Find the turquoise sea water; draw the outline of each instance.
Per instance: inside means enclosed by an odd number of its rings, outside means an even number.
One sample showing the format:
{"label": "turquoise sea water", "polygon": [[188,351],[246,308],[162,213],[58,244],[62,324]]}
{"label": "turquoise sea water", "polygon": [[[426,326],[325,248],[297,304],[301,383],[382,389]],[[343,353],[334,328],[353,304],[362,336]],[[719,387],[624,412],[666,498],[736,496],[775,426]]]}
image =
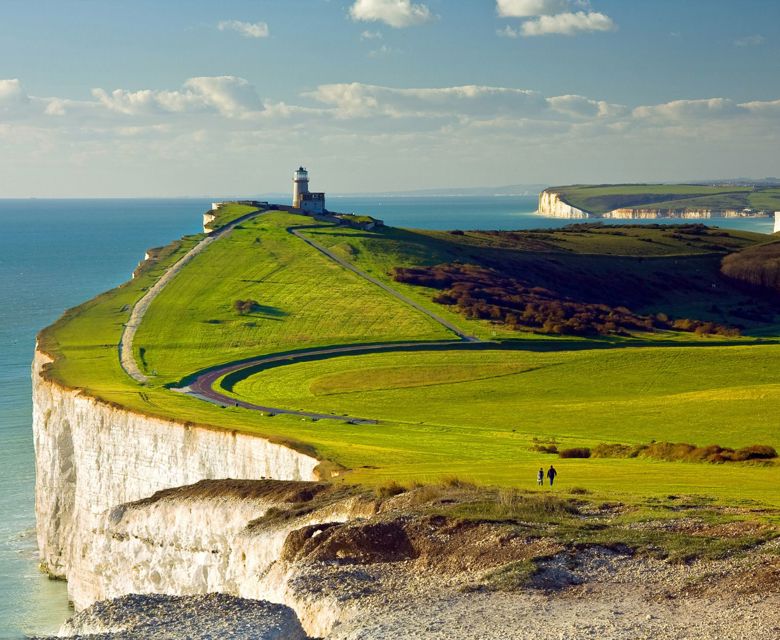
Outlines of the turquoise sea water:
{"label": "turquoise sea water", "polygon": [[[57,318],[66,309],[126,280],[148,247],[162,245],[177,237],[200,230],[201,215],[210,205],[206,199],[174,200],[0,200],[0,639],[21,638],[26,633],[54,632],[69,613],[64,584],[48,580],[38,572],[34,528],[34,474],[31,430],[30,367],[36,332]],[[560,227],[569,222],[535,217],[536,197],[356,198],[333,198],[328,203],[332,210],[371,214],[392,225],[436,229],[462,228],[505,229]],[[770,220],[712,220],[707,223],[771,233]]]}

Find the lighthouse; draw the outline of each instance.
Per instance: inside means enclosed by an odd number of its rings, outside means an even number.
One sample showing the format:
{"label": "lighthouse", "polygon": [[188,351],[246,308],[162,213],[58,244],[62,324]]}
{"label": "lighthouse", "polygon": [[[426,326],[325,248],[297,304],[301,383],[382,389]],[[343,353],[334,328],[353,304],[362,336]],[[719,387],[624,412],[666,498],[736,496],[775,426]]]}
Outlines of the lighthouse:
{"label": "lighthouse", "polygon": [[301,209],[303,213],[314,215],[325,213],[325,194],[321,192],[319,193],[310,192],[308,187],[309,183],[308,171],[301,165],[294,173],[293,178],[293,207]]}
{"label": "lighthouse", "polygon": [[301,201],[301,195],[309,193],[308,184],[309,183],[308,172],[305,168],[301,166],[294,172],[293,183],[293,206],[299,209]]}

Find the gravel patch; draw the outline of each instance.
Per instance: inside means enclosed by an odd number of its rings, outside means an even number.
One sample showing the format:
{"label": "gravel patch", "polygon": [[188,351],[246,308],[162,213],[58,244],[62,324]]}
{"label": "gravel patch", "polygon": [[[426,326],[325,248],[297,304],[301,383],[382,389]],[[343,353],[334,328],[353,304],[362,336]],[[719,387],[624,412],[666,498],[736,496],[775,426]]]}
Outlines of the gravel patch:
{"label": "gravel patch", "polygon": [[305,640],[306,636],[293,610],[283,605],[234,597],[222,594],[210,594],[195,596],[130,595],[108,601],[99,602],[80,612],[63,625],[58,637],[81,638],[88,640],[230,640]]}

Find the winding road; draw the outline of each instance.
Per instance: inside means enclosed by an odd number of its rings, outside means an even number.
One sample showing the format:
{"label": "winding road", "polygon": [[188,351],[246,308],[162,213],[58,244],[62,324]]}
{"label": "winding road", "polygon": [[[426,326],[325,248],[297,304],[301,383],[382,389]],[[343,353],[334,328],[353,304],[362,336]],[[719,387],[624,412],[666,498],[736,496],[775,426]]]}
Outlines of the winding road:
{"label": "winding road", "polygon": [[118,347],[120,363],[123,369],[128,375],[141,384],[147,384],[151,379],[141,372],[133,353],[133,341],[144,316],[152,302],[173,279],[192,259],[203,251],[213,242],[226,235],[241,223],[265,212],[267,210],[256,210],[239,217],[228,224],[212,232],[194,246],[188,252],[166,271],[156,283],[134,304],[129,317],[123,328]]}
{"label": "winding road", "polygon": [[[262,412],[271,415],[281,414],[299,416],[303,419],[319,420],[323,419],[347,421],[364,424],[374,424],[375,420],[351,416],[303,411],[258,405],[227,396],[215,387],[218,380],[232,374],[243,377],[267,368],[300,362],[349,355],[449,348],[482,342],[478,339],[464,333],[455,325],[340,257],[325,247],[300,233],[302,229],[320,228],[319,224],[302,227],[288,227],[287,232],[304,242],[336,263],[385,291],[403,303],[426,315],[455,335],[459,340],[420,342],[404,342],[373,344],[355,344],[265,355],[212,367],[189,376],[185,385],[171,389],[223,407],[233,406]],[[143,385],[152,379],[141,371],[133,353],[133,341],[138,328],[152,302],[181,270],[196,256],[216,240],[226,235],[241,223],[265,212],[259,209],[241,217],[213,232],[193,247],[164,274],[133,307],[128,321],[124,326],[119,345],[120,364],[127,374]]]}

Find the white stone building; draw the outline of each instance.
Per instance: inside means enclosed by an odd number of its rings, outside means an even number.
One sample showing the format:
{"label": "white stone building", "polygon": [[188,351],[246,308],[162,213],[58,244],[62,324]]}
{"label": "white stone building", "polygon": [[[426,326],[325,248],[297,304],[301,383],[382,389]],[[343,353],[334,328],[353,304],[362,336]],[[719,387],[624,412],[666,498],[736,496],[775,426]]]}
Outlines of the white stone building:
{"label": "white stone building", "polygon": [[307,170],[301,166],[295,171],[293,179],[293,207],[299,208],[305,213],[313,215],[323,214],[326,210],[325,207],[325,193],[319,192],[310,192],[308,186],[309,180]]}

